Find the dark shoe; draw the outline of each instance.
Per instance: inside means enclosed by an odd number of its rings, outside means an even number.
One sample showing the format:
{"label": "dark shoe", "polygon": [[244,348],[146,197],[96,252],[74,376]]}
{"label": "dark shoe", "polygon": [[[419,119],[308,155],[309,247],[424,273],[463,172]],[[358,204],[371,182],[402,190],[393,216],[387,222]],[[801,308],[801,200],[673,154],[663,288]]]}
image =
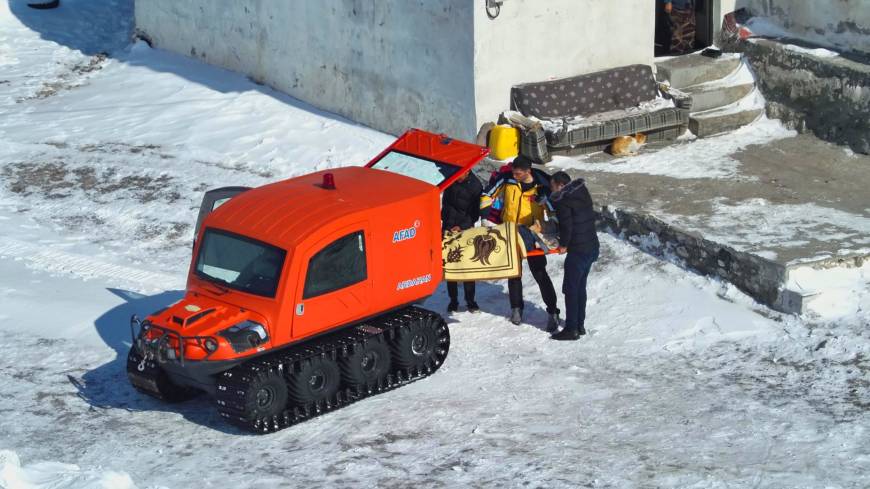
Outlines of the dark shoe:
{"label": "dark shoe", "polygon": [[580,325],[578,329],[578,334],[582,336],[582,335],[586,335],[586,331],[584,327],[584,326]]}
{"label": "dark shoe", "polygon": [[545,331],[549,333],[552,333],[556,331],[561,323],[561,320],[559,316],[559,312],[558,311],[549,315],[548,322]]}
{"label": "dark shoe", "polygon": [[550,339],[561,341],[574,341],[579,339],[581,335],[578,329],[572,329],[566,328],[560,332],[552,335]]}
{"label": "dark shoe", "polygon": [[447,307],[447,310],[448,314],[451,314],[458,311],[459,306],[457,302],[450,302]]}
{"label": "dark shoe", "polygon": [[520,325],[522,322],[523,310],[520,308],[513,308],[511,313],[510,320],[514,325]]}
{"label": "dark shoe", "polygon": [[480,309],[477,303],[473,301],[467,303],[467,311],[471,313],[477,313],[481,310]]}

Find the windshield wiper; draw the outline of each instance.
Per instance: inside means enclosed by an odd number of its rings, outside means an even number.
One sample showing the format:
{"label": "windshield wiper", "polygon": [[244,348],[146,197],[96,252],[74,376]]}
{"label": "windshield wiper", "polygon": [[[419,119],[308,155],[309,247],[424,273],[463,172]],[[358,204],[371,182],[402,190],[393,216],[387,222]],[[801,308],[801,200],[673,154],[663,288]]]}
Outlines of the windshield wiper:
{"label": "windshield wiper", "polygon": [[227,294],[230,290],[230,283],[216,277],[214,277],[204,273],[200,274],[209,284],[213,286],[218,290],[220,295]]}

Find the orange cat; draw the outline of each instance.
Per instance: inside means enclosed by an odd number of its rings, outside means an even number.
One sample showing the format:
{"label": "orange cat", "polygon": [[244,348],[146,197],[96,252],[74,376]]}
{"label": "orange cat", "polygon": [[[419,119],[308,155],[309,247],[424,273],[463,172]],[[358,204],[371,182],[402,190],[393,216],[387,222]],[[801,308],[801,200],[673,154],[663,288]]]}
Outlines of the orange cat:
{"label": "orange cat", "polygon": [[639,133],[632,136],[621,136],[614,139],[610,148],[610,153],[615,156],[631,156],[636,155],[639,149],[645,144],[647,137],[645,134]]}

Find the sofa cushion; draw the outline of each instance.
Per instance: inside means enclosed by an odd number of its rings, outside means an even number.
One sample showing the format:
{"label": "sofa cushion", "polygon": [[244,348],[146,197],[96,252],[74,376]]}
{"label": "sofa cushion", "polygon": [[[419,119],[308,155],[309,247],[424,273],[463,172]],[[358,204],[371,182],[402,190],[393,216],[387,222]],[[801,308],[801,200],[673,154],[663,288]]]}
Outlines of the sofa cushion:
{"label": "sofa cushion", "polygon": [[524,115],[542,118],[555,118],[575,116],[588,116],[593,114],[631,107],[656,98],[656,86],[651,67],[646,65],[630,65],[608,70],[557,80],[517,85],[512,88],[511,97],[511,107]]}

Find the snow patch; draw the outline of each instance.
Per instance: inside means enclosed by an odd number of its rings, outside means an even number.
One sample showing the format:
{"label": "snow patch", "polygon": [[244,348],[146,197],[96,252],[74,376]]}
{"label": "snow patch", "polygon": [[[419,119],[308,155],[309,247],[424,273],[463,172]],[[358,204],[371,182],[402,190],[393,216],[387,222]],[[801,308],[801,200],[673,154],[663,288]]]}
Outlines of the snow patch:
{"label": "snow patch", "polygon": [[[786,246],[804,244],[814,241],[825,242],[835,235],[838,239],[849,240],[852,245],[850,253],[870,252],[870,218],[814,204],[774,204],[764,199],[755,198],[736,202],[718,199],[714,202],[712,214],[704,217],[684,216],[679,218],[695,228],[703,228],[706,238],[716,242],[725,243],[740,251],[760,252],[772,245]],[[810,258],[815,260],[826,256]],[[745,223],[755,223],[751,227]]]}
{"label": "snow patch", "polygon": [[766,105],[766,101],[759,89],[756,86],[752,91],[734,103],[724,106],[705,111],[692,113],[692,116],[701,118],[710,117],[719,117],[721,116],[764,109]]}
{"label": "snow patch", "polygon": [[682,90],[693,92],[714,90],[718,88],[738,86],[755,83],[755,78],[751,68],[745,59],[741,59],[740,63],[736,69],[726,77],[695,85],[688,87]]}
{"label": "snow patch", "polygon": [[809,266],[801,266],[789,270],[786,288],[797,292],[808,297],[808,313],[825,321],[845,320],[865,316],[870,319],[870,259],[863,266],[852,268],[817,268]]}
{"label": "snow patch", "polygon": [[823,48],[807,48],[791,44],[783,44],[784,49],[791,51],[814,56],[822,58],[831,58],[840,56],[839,53]]}
{"label": "snow patch", "polygon": [[867,41],[866,37],[847,30],[840,32],[830,29],[822,33],[806,30],[798,32],[784,28],[771,17],[757,16],[748,20],[746,26],[754,36],[778,39],[792,39],[806,42],[822,47],[815,49],[808,48],[785,43],[784,48],[792,51],[824,58],[830,58],[840,56],[837,52],[831,49],[852,51],[857,46],[866,45]]}
{"label": "snow patch", "polygon": [[83,469],[76,465],[53,462],[40,462],[28,465],[22,466],[17,453],[9,450],[0,450],[0,488],[7,489],[137,489],[130,476],[126,473],[100,469]]}

